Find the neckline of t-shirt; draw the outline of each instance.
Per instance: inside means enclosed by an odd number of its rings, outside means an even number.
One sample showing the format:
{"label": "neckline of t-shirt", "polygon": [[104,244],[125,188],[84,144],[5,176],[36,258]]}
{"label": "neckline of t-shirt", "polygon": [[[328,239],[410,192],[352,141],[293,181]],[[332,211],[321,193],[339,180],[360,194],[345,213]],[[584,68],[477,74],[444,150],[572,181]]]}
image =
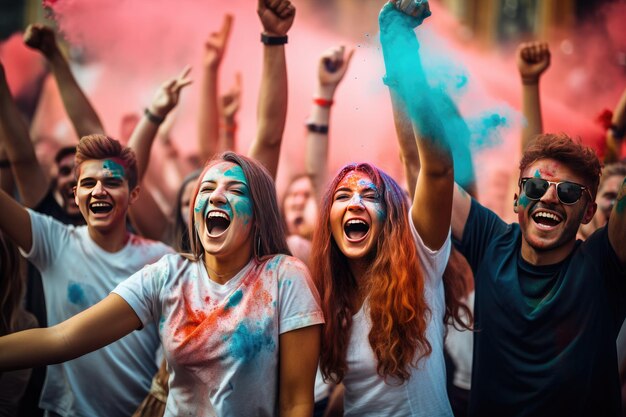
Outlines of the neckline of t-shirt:
{"label": "neckline of t-shirt", "polygon": [[218,293],[226,293],[234,288],[238,287],[241,281],[247,274],[251,269],[254,263],[254,258],[251,258],[249,262],[234,276],[224,284],[220,284],[211,279],[205,267],[203,257],[201,257],[197,265],[201,279],[205,281],[209,287],[211,291]]}
{"label": "neckline of t-shirt", "polygon": [[128,249],[133,243],[133,240],[138,237],[132,233],[128,233],[128,238],[126,242],[123,247],[119,250],[115,252],[111,252],[107,251],[98,245],[91,237],[89,233],[88,226],[80,226],[78,230],[81,230],[84,235],[86,239],[96,251],[105,256],[109,257],[116,257],[125,256],[125,253]]}

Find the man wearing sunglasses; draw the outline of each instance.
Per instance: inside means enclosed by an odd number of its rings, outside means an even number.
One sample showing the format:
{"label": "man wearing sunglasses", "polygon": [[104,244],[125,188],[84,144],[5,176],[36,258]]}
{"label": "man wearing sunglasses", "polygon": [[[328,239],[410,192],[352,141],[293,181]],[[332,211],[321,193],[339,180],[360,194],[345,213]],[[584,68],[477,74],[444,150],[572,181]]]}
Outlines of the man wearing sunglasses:
{"label": "man wearing sunglasses", "polygon": [[593,151],[561,134],[540,136],[525,151],[521,161],[518,193],[514,197],[513,210],[517,213],[519,224],[506,224],[498,216],[475,201],[460,189],[455,190],[452,218],[452,232],[459,249],[467,258],[475,275],[475,339],[470,416],[619,416],[621,411],[616,349],[616,336],[626,315],[626,185],[623,181],[608,223],[583,242],[575,239],[579,226],[590,222],[597,208],[595,201],[601,164]]}

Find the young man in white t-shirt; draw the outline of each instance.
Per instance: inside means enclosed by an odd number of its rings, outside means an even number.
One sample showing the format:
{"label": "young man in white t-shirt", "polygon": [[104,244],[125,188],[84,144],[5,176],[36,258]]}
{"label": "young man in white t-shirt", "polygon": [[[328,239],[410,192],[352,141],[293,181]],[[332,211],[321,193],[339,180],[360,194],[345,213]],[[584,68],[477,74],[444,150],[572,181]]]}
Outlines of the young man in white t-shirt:
{"label": "young man in white t-shirt", "polygon": [[[102,299],[123,280],[147,264],[153,263],[173,250],[164,244],[143,239],[128,232],[126,226],[128,208],[138,197],[136,157],[131,149],[122,147],[119,142],[104,135],[91,135],[82,138],[77,148],[75,200],[88,226],[69,226],[25,208],[0,190],[0,229],[19,245],[23,255],[41,270],[49,325],[55,325],[84,310]],[[133,333],[113,344],[64,364],[49,366],[40,404],[47,415],[78,416],[129,416],[148,393],[152,377],[156,371],[155,352],[160,344],[155,326],[148,326],[141,331]]]}

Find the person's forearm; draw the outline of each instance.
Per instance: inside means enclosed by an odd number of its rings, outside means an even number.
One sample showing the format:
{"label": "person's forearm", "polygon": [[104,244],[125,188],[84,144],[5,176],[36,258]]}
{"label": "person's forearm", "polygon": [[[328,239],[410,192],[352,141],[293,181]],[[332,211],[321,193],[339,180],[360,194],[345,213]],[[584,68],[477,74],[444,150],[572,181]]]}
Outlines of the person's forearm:
{"label": "person's forearm", "polygon": [[419,154],[410,118],[405,109],[401,99],[393,89],[390,89],[390,93],[394,123],[407,183],[408,190],[411,200],[414,196],[415,188],[420,168]]}
{"label": "person's forearm", "polygon": [[522,86],[522,109],[526,122],[522,129],[522,133],[521,148],[522,152],[529,146],[534,138],[543,132],[539,87],[539,80],[535,81],[523,81]]}
{"label": "person's forearm", "polygon": [[238,128],[236,120],[233,118],[223,118],[224,121],[219,130],[220,134],[220,142],[218,148],[218,152],[225,151],[236,151],[236,144],[237,130]]}
{"label": "person's forearm", "polygon": [[101,121],[91,103],[78,84],[70,69],[69,64],[59,49],[56,47],[53,53],[47,57],[53,74],[57,82],[66,111],[70,119],[79,138],[92,134],[105,134],[104,129]]}
{"label": "person's forearm", "polygon": [[137,161],[138,179],[138,183],[140,183],[144,176],[147,170],[149,162],[151,149],[160,125],[150,120],[146,114],[144,114],[133,131],[129,140],[128,145],[135,153]]}
{"label": "person's forearm", "polygon": [[218,71],[217,67],[205,64],[203,75],[202,88],[200,94],[200,99],[198,121],[198,146],[202,160],[209,160],[215,153],[219,152],[219,118],[218,95]]}
{"label": "person's forearm", "polygon": [[315,125],[311,128],[307,126],[305,160],[305,166],[307,174],[311,176],[313,183],[315,196],[317,201],[321,201],[322,195],[325,189],[328,161],[329,134],[330,124],[331,102],[333,101],[335,89],[331,87],[326,87],[318,85],[314,98],[329,101],[328,105],[313,104],[307,124]]}
{"label": "person's forearm", "polygon": [[56,327],[40,328],[27,330],[0,337],[0,371],[6,371],[36,367],[48,364],[62,362],[71,358],[64,354],[70,349],[65,349],[65,344],[61,334],[56,331]]}
{"label": "person's forearm", "polygon": [[288,95],[286,62],[284,45],[264,45],[264,58],[263,69],[258,106],[258,126],[257,137],[251,151],[251,156],[260,161],[268,170],[274,179],[276,176],[281,143],[286,120]]}
{"label": "person's forearm", "polygon": [[48,189],[48,181],[38,161],[25,120],[14,102],[3,72],[0,77],[0,140],[4,145],[7,160],[24,204],[29,207],[33,207],[40,202]]}

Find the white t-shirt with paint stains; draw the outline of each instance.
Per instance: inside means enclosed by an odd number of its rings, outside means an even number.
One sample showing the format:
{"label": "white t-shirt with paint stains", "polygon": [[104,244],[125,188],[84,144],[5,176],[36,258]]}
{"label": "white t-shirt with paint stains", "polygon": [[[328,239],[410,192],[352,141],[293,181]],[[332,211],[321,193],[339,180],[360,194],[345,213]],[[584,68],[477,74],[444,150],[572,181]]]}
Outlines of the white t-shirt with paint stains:
{"label": "white t-shirt with paint stains", "polygon": [[[53,326],[75,315],[103,299],[121,282],[148,264],[155,262],[164,255],[173,252],[169,246],[132,235],[125,246],[119,251],[114,253],[106,252],[91,239],[86,226],[72,226],[63,224],[48,216],[29,210],[32,227],[32,247],[30,253],[21,253],[40,270],[45,296],[48,325]],[[148,326],[139,332],[135,332],[108,346],[63,364],[49,365],[39,406],[63,416],[100,417],[119,417],[131,415],[147,394],[153,376],[157,369],[155,355],[159,342],[156,326]]]}
{"label": "white t-shirt with paint stains", "polygon": [[127,301],[144,324],[157,321],[170,374],[166,416],[277,416],[279,334],[324,322],[317,294],[305,265],[295,258],[279,254],[262,263],[253,260],[223,286],[210,279],[202,262],[192,262],[179,255],[168,255],[157,263],[145,268],[113,290]]}
{"label": "white t-shirt with paint stains", "polygon": [[368,340],[371,324],[367,301],[363,303],[363,307],[354,315],[347,355],[348,370],[343,381],[345,387],[344,406],[344,416],[429,417],[453,417],[446,390],[446,372],[443,351],[445,327],[443,321],[445,310],[445,302],[442,275],[447,263],[451,248],[450,235],[438,251],[433,251],[427,248],[416,231],[410,216],[409,220],[425,279],[425,297],[431,311],[431,316],[427,326],[426,336],[432,347],[432,353],[418,362],[418,367],[412,369],[410,379],[401,385],[393,385],[386,383],[378,374],[376,369],[377,361]]}

